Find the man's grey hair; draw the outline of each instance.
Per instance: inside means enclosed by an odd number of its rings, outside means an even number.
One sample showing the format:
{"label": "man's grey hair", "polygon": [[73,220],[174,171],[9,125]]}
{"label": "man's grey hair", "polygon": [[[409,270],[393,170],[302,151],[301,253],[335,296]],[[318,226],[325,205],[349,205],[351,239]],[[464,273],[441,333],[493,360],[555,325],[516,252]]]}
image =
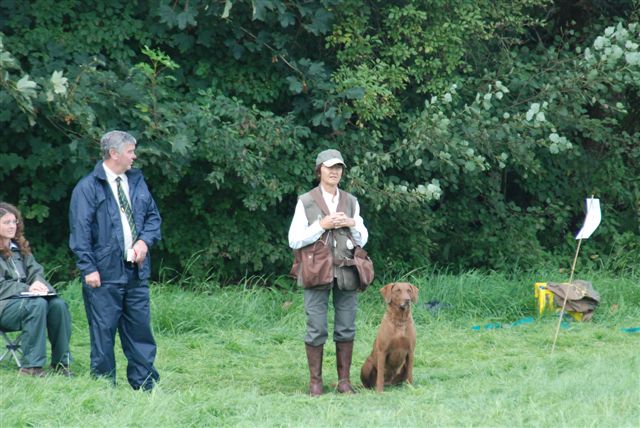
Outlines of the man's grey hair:
{"label": "man's grey hair", "polygon": [[123,148],[125,144],[132,144],[135,146],[137,143],[136,139],[130,134],[126,132],[117,130],[113,130],[108,132],[102,136],[100,143],[102,155],[104,160],[110,159],[110,150],[113,149],[117,151],[118,153],[122,153]]}

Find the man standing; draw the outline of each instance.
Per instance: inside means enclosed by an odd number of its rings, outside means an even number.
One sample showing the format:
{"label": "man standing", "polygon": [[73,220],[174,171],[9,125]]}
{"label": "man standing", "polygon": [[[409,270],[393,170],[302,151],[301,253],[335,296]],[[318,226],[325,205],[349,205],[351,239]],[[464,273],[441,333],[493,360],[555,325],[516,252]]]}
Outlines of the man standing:
{"label": "man standing", "polygon": [[100,142],[103,161],[98,163],[92,172],[80,180],[73,191],[70,206],[70,235],[69,244],[76,257],[76,264],[82,275],[84,303],[90,331],[91,353],[91,373],[96,376],[109,377],[115,384],[116,370],[114,351],[115,334],[118,330],[123,351],[128,361],[127,376],[130,385],[135,389],[151,390],[160,377],[153,364],[156,354],[156,345],[150,325],[150,303],[148,282],[150,275],[150,260],[148,249],[161,239],[161,217],[140,170],[131,168],[135,158],[136,139],[128,133],[116,130],[105,133]]}

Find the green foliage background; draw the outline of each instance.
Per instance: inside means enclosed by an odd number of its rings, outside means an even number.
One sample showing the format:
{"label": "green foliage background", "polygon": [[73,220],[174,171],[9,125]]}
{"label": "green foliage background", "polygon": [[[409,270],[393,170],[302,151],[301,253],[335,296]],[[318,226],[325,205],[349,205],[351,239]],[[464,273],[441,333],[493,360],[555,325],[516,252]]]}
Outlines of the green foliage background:
{"label": "green foliage background", "polygon": [[583,198],[593,194],[602,200],[603,222],[583,253],[584,263],[618,270],[634,270],[639,261],[640,163],[640,17],[638,0],[572,2],[543,0],[450,1],[444,0],[366,1],[193,0],[60,2],[0,0],[0,199],[18,204],[28,219],[28,234],[42,261],[59,266],[63,278],[72,275],[66,243],[68,201],[72,186],[98,161],[98,139],[104,131],[117,128],[130,131],[139,139],[139,161],[162,212],[164,240],[155,255],[160,266],[227,281],[256,274],[286,272],[292,259],[285,237],[297,196],[313,186],[313,159],[319,150],[334,146],[344,153],[348,166],[344,187],[358,196],[371,235],[369,249],[379,267],[401,271],[434,264],[465,268],[508,269],[547,265],[566,267],[575,247],[573,236],[581,224]]}

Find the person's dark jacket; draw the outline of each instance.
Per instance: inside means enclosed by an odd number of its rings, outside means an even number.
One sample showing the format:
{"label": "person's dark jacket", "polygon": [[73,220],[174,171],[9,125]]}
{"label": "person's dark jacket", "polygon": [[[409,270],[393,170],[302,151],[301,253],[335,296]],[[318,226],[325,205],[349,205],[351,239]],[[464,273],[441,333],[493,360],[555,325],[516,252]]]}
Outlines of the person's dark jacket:
{"label": "person's dark jacket", "polygon": [[[69,246],[76,256],[76,265],[81,272],[83,280],[86,275],[98,271],[102,282],[119,283],[126,283],[124,237],[118,205],[107,180],[102,161],[99,161],[92,172],[79,181],[72,193],[69,216],[70,230]],[[143,240],[150,248],[161,239],[161,218],[154,200],[147,186],[141,171],[137,169],[131,169],[126,172],[133,215],[138,234],[137,240]],[[139,271],[139,279],[148,279],[150,275],[150,254],[149,253]]]}
{"label": "person's dark jacket", "polygon": [[34,256],[31,254],[25,256],[21,254],[19,248],[15,247],[11,250],[11,257],[0,256],[0,315],[12,298],[22,292],[27,292],[31,284],[37,280],[46,285],[51,292],[55,290],[45,278],[43,267],[36,261]]}

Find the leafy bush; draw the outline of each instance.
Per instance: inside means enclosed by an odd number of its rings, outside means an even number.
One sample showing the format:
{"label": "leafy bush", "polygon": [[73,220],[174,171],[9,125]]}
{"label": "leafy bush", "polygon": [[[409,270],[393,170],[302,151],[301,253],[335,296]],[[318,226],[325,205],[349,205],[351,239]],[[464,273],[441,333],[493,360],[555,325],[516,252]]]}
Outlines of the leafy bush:
{"label": "leafy bush", "polygon": [[640,38],[631,2],[613,10],[596,1],[577,24],[564,19],[572,6],[541,0],[462,2],[411,0],[403,7],[387,2],[322,2],[244,1],[231,2],[185,1],[139,4],[128,2],[67,0],[55,6],[45,2],[0,2],[0,60],[0,181],[0,198],[19,204],[29,222],[28,233],[42,257],[57,266],[60,277],[72,276],[66,243],[68,198],[73,185],[98,159],[97,140],[106,129],[127,129],[139,138],[140,161],[164,217],[164,240],[155,255],[162,266],[224,281],[260,273],[286,273],[291,259],[285,237],[297,196],[313,186],[313,160],[319,149],[338,147],[348,163],[344,187],[358,196],[371,236],[369,248],[378,266],[397,273],[432,264],[489,269],[529,268],[541,264],[566,266],[566,254],[573,253],[573,236],[583,218],[578,206],[592,194],[602,199],[603,223],[590,242],[584,261],[627,271],[638,235],[639,124]]}

